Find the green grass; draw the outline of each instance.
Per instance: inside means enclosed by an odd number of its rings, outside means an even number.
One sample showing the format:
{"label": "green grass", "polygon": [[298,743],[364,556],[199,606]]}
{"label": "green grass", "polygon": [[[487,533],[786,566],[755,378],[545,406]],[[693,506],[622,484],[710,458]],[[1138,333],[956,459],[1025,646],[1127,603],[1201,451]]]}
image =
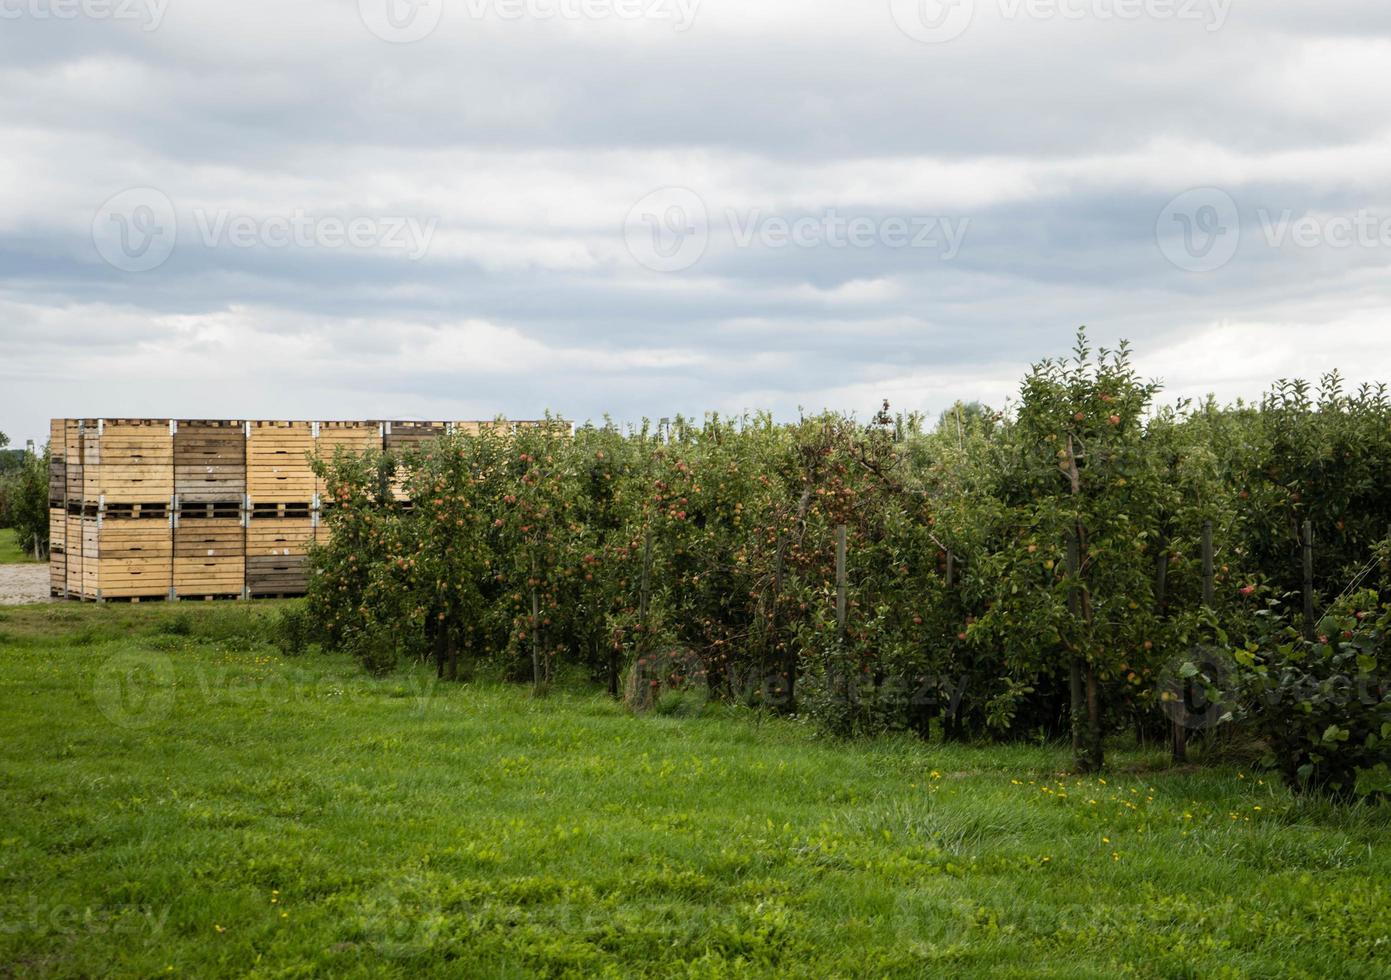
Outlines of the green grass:
{"label": "green grass", "polygon": [[22,551],[19,546],[17,532],[11,528],[0,528],[0,564],[32,563],[34,560],[32,554]]}
{"label": "green grass", "polygon": [[1233,769],[1169,770],[1159,754],[1117,751],[1106,779],[1071,777],[1059,747],[961,747],[897,740],[848,745],[818,738],[806,726],[725,708],[695,717],[630,717],[601,694],[577,688],[540,700],[501,684],[436,686],[424,671],[371,680],[340,656],[284,659],[262,640],[273,606],[197,605],[178,607],[62,605],[0,609],[0,976],[57,976],[859,976],[1384,976],[1391,943],[1387,808],[1338,808],[1296,799],[1258,773]]}

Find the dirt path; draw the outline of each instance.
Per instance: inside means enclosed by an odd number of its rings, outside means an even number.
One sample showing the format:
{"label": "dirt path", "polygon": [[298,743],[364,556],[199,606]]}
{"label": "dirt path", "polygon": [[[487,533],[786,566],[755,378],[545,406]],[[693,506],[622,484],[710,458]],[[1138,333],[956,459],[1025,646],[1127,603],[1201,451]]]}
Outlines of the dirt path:
{"label": "dirt path", "polygon": [[12,605],[37,602],[46,602],[50,600],[49,569],[47,564],[34,563],[32,564],[0,564],[0,605]]}

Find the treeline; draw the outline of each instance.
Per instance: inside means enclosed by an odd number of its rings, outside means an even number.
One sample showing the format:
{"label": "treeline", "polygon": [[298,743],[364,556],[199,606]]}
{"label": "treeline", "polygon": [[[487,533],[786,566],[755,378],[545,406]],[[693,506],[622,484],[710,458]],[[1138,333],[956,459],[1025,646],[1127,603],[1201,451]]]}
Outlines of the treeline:
{"label": "treeline", "polygon": [[483,663],[544,689],[561,668],[578,669],[638,705],[698,692],[803,716],[844,735],[903,729],[950,738],[1044,738],[1071,734],[1080,768],[1100,768],[1104,738],[1122,730],[1171,741],[1181,757],[1189,730],[1246,731],[1294,784],[1343,794],[1376,788],[1385,776],[1391,707],[1384,681],[1391,607],[1391,407],[1384,387],[1345,391],[1335,374],[1317,386],[1281,381],[1259,405],[1157,404],[1158,386],[1136,376],[1127,350],[1092,352],[1081,335],[1072,357],[1036,364],[1006,412],[959,404],[934,424],[884,410],[866,422],[831,413],[779,425],[763,414],[624,429],[608,423],[450,436],[413,453],[319,461],[329,485],[331,540],[316,550],[307,614],[312,634],[382,670],[405,658],[434,658],[443,677],[467,677]]}
{"label": "treeline", "polygon": [[9,438],[0,431],[0,528],[14,528],[20,549],[39,558],[45,557],[48,549],[48,480],[47,457],[23,451],[8,451]]}

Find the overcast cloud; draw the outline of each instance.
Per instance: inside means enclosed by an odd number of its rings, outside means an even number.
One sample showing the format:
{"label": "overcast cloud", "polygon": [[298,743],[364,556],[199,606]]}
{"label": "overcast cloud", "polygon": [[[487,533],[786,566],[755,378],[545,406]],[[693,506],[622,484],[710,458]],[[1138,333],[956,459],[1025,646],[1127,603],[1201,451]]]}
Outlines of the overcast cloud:
{"label": "overcast cloud", "polygon": [[18,438],[43,436],[49,416],[476,418],[495,415],[640,418],[718,410],[872,409],[886,396],[896,408],[937,411],[959,398],[1004,402],[1031,361],[1066,351],[1079,324],[1102,344],[1130,338],[1142,369],[1176,395],[1257,396],[1270,380],[1340,368],[1353,380],[1391,379],[1391,4],[1254,0],[228,0],[0,0],[0,428]]}

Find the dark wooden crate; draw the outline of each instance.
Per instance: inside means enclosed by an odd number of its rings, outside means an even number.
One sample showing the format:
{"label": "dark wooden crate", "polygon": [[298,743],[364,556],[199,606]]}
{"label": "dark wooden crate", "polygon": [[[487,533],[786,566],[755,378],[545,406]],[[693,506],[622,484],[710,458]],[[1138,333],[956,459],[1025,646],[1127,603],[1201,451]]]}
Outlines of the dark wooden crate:
{"label": "dark wooden crate", "polygon": [[246,575],[248,591],[253,595],[280,595],[301,594],[306,591],[308,582],[308,570],[307,559],[302,556],[270,556],[250,557],[246,559]]}

